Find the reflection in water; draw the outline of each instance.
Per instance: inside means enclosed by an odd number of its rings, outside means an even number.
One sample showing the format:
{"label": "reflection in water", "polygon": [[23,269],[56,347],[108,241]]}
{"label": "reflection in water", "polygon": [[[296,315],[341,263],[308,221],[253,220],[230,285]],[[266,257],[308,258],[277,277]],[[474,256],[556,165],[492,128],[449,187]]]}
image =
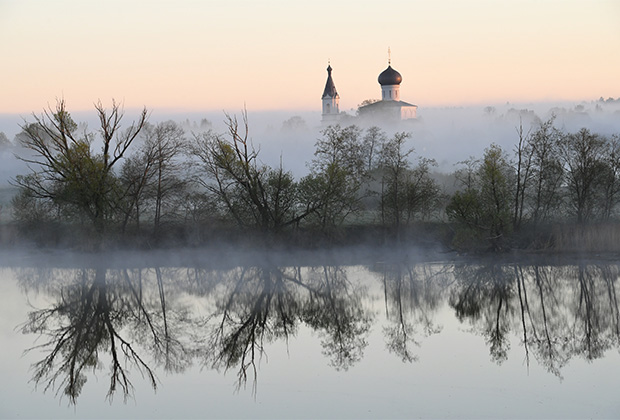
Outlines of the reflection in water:
{"label": "reflection in water", "polygon": [[[163,366],[165,371],[182,371],[197,358],[204,364],[218,370],[238,369],[238,386],[244,385],[250,373],[256,386],[257,362],[264,353],[265,344],[294,336],[301,322],[320,334],[324,353],[336,369],[346,369],[362,358],[372,318],[362,304],[364,289],[349,282],[343,268],[326,266],[312,269],[265,267],[241,267],[228,271],[188,270],[186,277],[178,270],[106,270],[102,268],[77,270],[74,278],[64,278],[66,271],[56,271],[56,277],[47,270],[41,272],[48,287],[47,292],[57,301],[48,308],[32,311],[22,329],[23,333],[36,333],[47,337],[47,341],[35,347],[50,352],[45,358],[34,365],[33,381],[48,388],[62,389],[74,404],[87,380],[86,372],[102,368],[102,359],[110,359],[110,383],[108,397],[112,397],[119,386],[125,398],[133,393],[127,370],[135,368],[156,388],[155,366]],[[202,298],[208,299],[207,316],[190,310],[191,303]],[[36,273],[25,271],[18,274],[24,288],[40,283],[34,280]]]}
{"label": "reflection in water", "polygon": [[442,328],[434,323],[433,316],[440,305],[442,291],[446,284],[445,267],[436,272],[433,266],[425,265],[412,266],[401,263],[390,265],[383,265],[381,270],[384,293],[386,318],[389,322],[383,329],[388,350],[401,358],[403,362],[411,362],[419,359],[411,352],[411,345],[419,346],[420,342],[416,338],[419,326],[422,331],[422,335],[426,337],[440,332]]}
{"label": "reflection in water", "polygon": [[[141,348],[150,351],[152,358],[168,371],[182,371],[190,362],[186,348],[176,336],[182,336],[184,329],[179,320],[181,313],[172,311],[168,308],[161,270],[156,269],[157,288],[145,288],[140,270],[135,276],[125,270],[109,272],[102,267],[74,271],[74,278],[52,280],[50,293],[57,299],[50,307],[30,312],[28,321],[22,327],[22,332],[39,334],[46,337],[46,341],[34,348],[50,352],[47,356],[33,366],[33,380],[38,384],[44,384],[45,389],[54,388],[62,390],[74,404],[87,380],[86,373],[102,368],[104,358],[109,360],[109,371],[110,383],[108,391],[109,399],[120,386],[125,398],[133,392],[133,386],[129,378],[129,369],[135,368],[156,388],[157,382],[152,368],[147,364],[136,343],[140,343]],[[155,296],[150,295],[152,290],[158,291]],[[20,277],[28,279],[24,272]],[[58,271],[59,276],[66,273]]]}
{"label": "reflection in water", "polygon": [[506,360],[510,344],[508,334],[510,330],[510,323],[515,314],[513,284],[509,267],[497,264],[481,265],[458,265],[454,267],[454,276],[458,286],[453,288],[449,298],[450,305],[455,309],[457,317],[461,322],[468,319],[473,328],[484,336],[489,347],[492,360],[501,363]]}
{"label": "reflection in water", "polygon": [[460,321],[468,321],[475,331],[485,337],[493,360],[501,364],[506,358],[510,343],[508,334],[512,331],[520,335],[528,364],[530,353],[550,372],[561,378],[561,370],[574,355],[590,360],[602,357],[608,349],[620,346],[620,319],[616,289],[620,271],[618,266],[609,264],[564,266],[514,265],[489,264],[484,266],[468,265],[455,266],[454,273],[457,286],[451,291],[449,301]]}
{"label": "reflection in water", "polygon": [[221,287],[215,291],[215,310],[210,316],[206,344],[200,351],[205,362],[214,368],[227,370],[236,367],[238,371],[238,386],[244,385],[250,370],[255,382],[257,373],[257,358],[264,354],[264,344],[280,339],[288,340],[290,336],[294,336],[300,322],[309,326],[322,337],[321,343],[333,366],[339,369],[346,369],[361,358],[366,342],[365,338],[370,326],[370,317],[366,314],[361,302],[362,288],[351,286],[342,268],[324,267],[303,272],[298,268],[252,267],[233,270],[220,279]]}
{"label": "reflection in water", "polygon": [[[243,266],[228,270],[210,270],[203,268],[110,269],[103,267],[69,270],[21,270],[17,274],[26,293],[39,293],[51,297],[53,303],[46,308],[33,310],[22,327],[22,332],[39,334],[46,338],[34,348],[45,351],[45,357],[33,365],[33,381],[45,388],[66,394],[74,404],[90,374],[97,370],[108,369],[110,399],[119,388],[125,398],[133,393],[130,371],[138,371],[154,389],[158,386],[155,371],[180,372],[195,363],[220,371],[236,371],[238,388],[251,380],[256,391],[258,365],[269,343],[285,344],[295,338],[301,328],[310,329],[320,340],[324,355],[335,369],[345,370],[362,360],[372,325],[380,324],[388,351],[406,363],[417,360],[414,348],[423,345],[423,338],[442,333],[443,322],[437,322],[437,314],[448,304],[458,321],[469,326],[469,331],[485,338],[493,362],[500,364],[506,360],[514,340],[523,348],[528,366],[531,357],[559,378],[562,370],[573,356],[591,360],[602,357],[607,350],[620,347],[620,316],[616,290],[620,268],[610,264],[583,264],[567,266],[508,264],[397,264],[377,264],[371,269],[334,266],[303,267]],[[383,302],[384,310],[378,311],[375,302]],[[386,315],[378,320],[377,312]]]}

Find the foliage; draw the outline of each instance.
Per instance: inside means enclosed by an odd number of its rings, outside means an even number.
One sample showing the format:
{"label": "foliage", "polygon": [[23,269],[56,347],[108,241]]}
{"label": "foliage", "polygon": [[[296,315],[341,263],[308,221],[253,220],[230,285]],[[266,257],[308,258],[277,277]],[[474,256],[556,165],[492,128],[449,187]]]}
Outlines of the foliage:
{"label": "foliage", "polygon": [[[512,180],[514,174],[506,156],[502,149],[496,145],[491,145],[485,152],[483,159],[468,167],[461,175],[464,191],[455,193],[451,199],[446,209],[449,219],[457,224],[456,240],[461,240],[474,232],[474,238],[477,242],[483,240],[492,250],[502,250],[505,246],[505,236],[512,231]],[[454,243],[459,248],[459,242]],[[479,246],[484,246],[481,242]]]}
{"label": "foliage", "polygon": [[354,125],[343,128],[339,125],[334,125],[326,128],[322,131],[323,137],[316,142],[315,157],[311,164],[311,173],[300,181],[300,188],[305,198],[306,208],[310,210],[311,221],[320,226],[324,230],[328,230],[343,223],[347,217],[359,211],[362,207],[362,200],[364,193],[361,189],[367,179],[368,174],[366,165],[368,148],[364,148],[361,136],[361,129]]}
{"label": "foliage", "polygon": [[413,149],[404,149],[406,140],[411,136],[406,133],[402,132],[396,134],[389,140],[383,142],[380,154],[380,170],[382,174],[381,185],[381,219],[384,225],[392,226],[398,236],[401,225],[407,225],[415,219],[426,219],[439,206],[440,188],[430,175],[430,167],[436,165],[435,160],[419,158],[416,168],[411,168],[411,163],[408,158],[413,153]]}
{"label": "foliage", "polygon": [[33,152],[35,156],[24,156],[20,158],[32,166],[32,176],[27,177],[21,176],[16,177],[16,184],[32,197],[44,200],[50,200],[60,207],[64,213],[88,218],[98,234],[102,234],[107,223],[113,216],[123,195],[113,169],[122,158],[146,122],[147,112],[143,110],[137,122],[133,123],[128,129],[121,131],[122,109],[114,101],[110,111],[106,110],[100,102],[95,106],[101,125],[100,132],[102,147],[101,153],[96,153],[91,149],[96,134],[85,131],[80,132],[67,110],[64,100],[59,100],[55,110],[48,109],[40,116],[34,115],[35,122],[21,126],[25,136],[20,137],[23,147]]}

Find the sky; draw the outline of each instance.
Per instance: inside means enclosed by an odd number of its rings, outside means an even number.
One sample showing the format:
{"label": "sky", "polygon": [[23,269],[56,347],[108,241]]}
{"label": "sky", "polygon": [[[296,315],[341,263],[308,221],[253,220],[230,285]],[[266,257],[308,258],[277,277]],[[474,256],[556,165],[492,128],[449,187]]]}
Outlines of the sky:
{"label": "sky", "polygon": [[319,110],[329,62],[333,68],[333,77],[340,96],[340,110],[354,110],[363,100],[381,97],[377,77],[387,66],[390,47],[392,66],[402,74],[401,99],[425,107],[504,104],[508,102],[577,101],[620,96],[620,1],[586,0],[403,0],[379,1],[297,0],[215,0],[211,1],[111,0],[0,0],[0,113],[37,113],[62,96],[70,110],[91,110],[97,99],[108,105],[112,99],[123,102],[125,108],[146,108],[159,111],[268,110]]}

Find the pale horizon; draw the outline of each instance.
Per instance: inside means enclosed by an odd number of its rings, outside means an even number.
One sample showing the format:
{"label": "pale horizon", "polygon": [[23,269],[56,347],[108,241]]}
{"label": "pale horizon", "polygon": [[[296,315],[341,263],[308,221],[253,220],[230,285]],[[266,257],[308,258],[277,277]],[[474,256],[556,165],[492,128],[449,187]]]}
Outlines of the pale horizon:
{"label": "pale horizon", "polygon": [[237,1],[82,2],[73,0],[31,1],[0,0],[0,27],[4,76],[0,82],[0,113],[35,114],[62,97],[72,112],[90,110],[98,99],[107,105],[113,99],[123,103],[126,109],[142,108],[179,112],[228,110],[234,112],[244,108],[253,111],[286,110],[320,111],[320,98],[326,78],[326,66],[331,64],[342,111],[354,110],[361,101],[380,97],[377,75],[388,66],[387,47],[391,48],[391,65],[402,74],[401,99],[422,107],[433,107],[592,100],[620,96],[620,24],[620,2],[595,0],[535,1],[448,1],[429,2],[396,0],[384,5],[376,1],[337,2]]}

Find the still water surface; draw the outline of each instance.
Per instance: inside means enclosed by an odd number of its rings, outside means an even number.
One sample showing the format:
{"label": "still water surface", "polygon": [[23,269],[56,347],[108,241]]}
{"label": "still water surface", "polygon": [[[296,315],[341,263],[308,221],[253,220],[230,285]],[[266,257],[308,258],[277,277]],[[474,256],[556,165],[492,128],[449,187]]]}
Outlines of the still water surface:
{"label": "still water surface", "polygon": [[233,263],[197,258],[180,262],[130,258],[118,257],[72,258],[5,257],[0,268],[0,337],[2,348],[0,363],[0,418],[421,418],[620,418],[620,318],[618,301],[620,266],[616,261],[528,262],[417,261],[405,258],[364,257],[353,264],[337,265],[338,258],[305,258],[299,259],[235,258]]}

